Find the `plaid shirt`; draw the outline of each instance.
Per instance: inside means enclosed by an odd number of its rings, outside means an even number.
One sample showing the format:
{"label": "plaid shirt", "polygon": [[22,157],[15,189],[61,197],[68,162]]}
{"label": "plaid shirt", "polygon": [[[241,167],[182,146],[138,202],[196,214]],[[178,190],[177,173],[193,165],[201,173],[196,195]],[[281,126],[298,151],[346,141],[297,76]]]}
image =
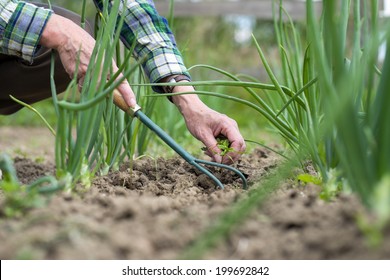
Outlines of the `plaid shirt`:
{"label": "plaid shirt", "polygon": [[[143,67],[151,82],[156,82],[165,77],[175,74],[183,74],[190,77],[188,72],[183,62],[182,57],[176,45],[174,37],[168,26],[166,19],[160,16],[157,12],[152,0],[121,0],[121,13],[123,13],[125,20],[121,33],[121,37],[124,44],[128,47],[136,43],[134,53],[137,58],[146,58]],[[0,0],[0,53],[18,56],[31,63],[33,61],[35,52],[39,46],[39,40],[46,23],[51,15],[52,11],[21,1],[13,0]],[[95,6],[101,9],[104,1],[94,0]]]}
{"label": "plaid shirt", "polygon": [[38,43],[43,29],[51,13],[49,10],[41,9],[29,4],[17,1],[9,0],[0,0],[0,52],[4,54],[17,56],[22,58],[27,61],[32,62],[34,54],[38,47]]}

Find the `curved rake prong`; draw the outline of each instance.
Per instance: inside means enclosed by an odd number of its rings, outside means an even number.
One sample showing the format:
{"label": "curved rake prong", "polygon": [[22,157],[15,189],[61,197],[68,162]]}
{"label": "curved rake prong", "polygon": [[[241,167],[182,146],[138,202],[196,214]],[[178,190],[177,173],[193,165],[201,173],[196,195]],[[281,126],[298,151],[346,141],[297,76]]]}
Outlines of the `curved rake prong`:
{"label": "curved rake prong", "polygon": [[195,162],[204,164],[214,166],[221,168],[223,168],[231,171],[238,175],[241,179],[243,184],[243,188],[246,189],[247,189],[247,181],[244,175],[238,170],[237,169],[227,165],[219,163],[207,161],[199,159],[195,159]]}
{"label": "curved rake prong", "polygon": [[217,186],[221,188],[222,189],[224,189],[224,187],[220,180],[207,169],[196,162],[199,160],[195,159],[191,162],[188,162],[199,170],[206,175],[217,184]]}

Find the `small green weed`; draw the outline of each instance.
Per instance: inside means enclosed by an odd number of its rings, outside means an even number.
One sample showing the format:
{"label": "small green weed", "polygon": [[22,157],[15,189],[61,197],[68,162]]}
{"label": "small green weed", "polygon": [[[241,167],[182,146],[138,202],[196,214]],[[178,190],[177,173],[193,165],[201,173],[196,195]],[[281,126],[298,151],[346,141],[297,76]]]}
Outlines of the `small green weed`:
{"label": "small green weed", "polygon": [[[223,135],[220,135],[216,137],[217,143],[216,147],[220,149],[219,155],[222,157],[226,156],[228,153],[236,151],[235,150],[235,149],[231,147],[231,144],[229,140]],[[205,152],[209,150],[208,149],[207,147],[202,147],[201,150]]]}
{"label": "small green weed", "polygon": [[299,174],[297,177],[298,180],[304,183],[312,183],[316,185],[321,185],[322,183],[322,179],[317,176],[311,175],[312,174],[302,173],[304,174]]}
{"label": "small green weed", "polygon": [[41,207],[45,205],[45,200],[43,196],[39,195],[37,190],[32,191],[28,191],[27,186],[16,183],[11,181],[3,180],[0,184],[0,188],[4,191],[5,200],[2,211],[6,217],[18,217],[22,216],[24,212],[28,210],[28,209]]}
{"label": "small green weed", "polygon": [[62,181],[60,182],[50,176],[43,177],[28,185],[21,184],[18,179],[11,159],[5,154],[0,154],[0,169],[2,172],[2,179],[0,182],[0,188],[3,192],[5,199],[3,205],[2,204],[0,210],[6,217],[18,217],[23,215],[28,209],[40,207],[44,206],[46,204],[48,197],[43,195],[52,193],[58,190],[63,189],[66,184]]}
{"label": "small green weed", "polygon": [[234,152],[235,150],[231,147],[231,143],[230,142],[226,137],[221,135],[216,138],[217,142],[217,146],[221,151],[220,155],[222,156],[222,157],[226,155],[230,152]]}

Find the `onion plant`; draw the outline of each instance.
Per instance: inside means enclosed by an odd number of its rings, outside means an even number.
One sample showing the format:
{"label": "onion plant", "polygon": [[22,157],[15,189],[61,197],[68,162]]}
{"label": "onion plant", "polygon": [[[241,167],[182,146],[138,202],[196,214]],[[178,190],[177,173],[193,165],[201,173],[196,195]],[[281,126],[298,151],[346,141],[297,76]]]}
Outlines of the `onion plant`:
{"label": "onion plant", "polygon": [[[312,11],[312,1],[308,1],[308,33],[312,47],[311,51],[314,62],[314,68],[318,75],[319,97],[324,106],[325,134],[324,143],[327,149],[327,159],[347,181],[349,185],[361,198],[364,203],[378,214],[378,223],[382,227],[390,217],[390,186],[389,182],[390,168],[389,147],[390,139],[390,128],[388,124],[390,117],[387,108],[389,100],[388,88],[390,82],[388,78],[390,67],[390,48],[388,43],[386,56],[381,73],[377,67],[377,53],[381,43],[378,6],[378,1],[362,2],[362,10],[358,0],[339,3],[335,1],[324,1],[323,18],[321,23],[317,22]],[[351,27],[352,33],[352,42],[348,41],[348,21],[354,23]],[[384,40],[389,40],[388,27],[385,28],[386,34]]]}
{"label": "onion plant", "polygon": [[[390,211],[383,205],[390,205],[388,194],[384,195],[390,187],[386,184],[389,172],[389,128],[387,124],[390,116],[385,107],[388,103],[386,91],[389,82],[387,78],[390,58],[388,53],[380,72],[377,59],[377,52],[380,45],[388,36],[380,38],[380,28],[378,16],[378,1],[363,2],[361,7],[360,1],[323,1],[323,10],[319,21],[314,11],[312,1],[307,1],[307,34],[301,34],[283,9],[282,0],[278,9],[279,17],[275,17],[275,30],[279,45],[281,64],[280,71],[276,73],[266,58],[255,37],[254,43],[271,83],[266,84],[246,75],[234,75],[223,70],[207,65],[194,66],[216,71],[229,79],[222,81],[192,82],[193,85],[224,85],[228,87],[244,87],[251,97],[243,98],[224,93],[198,91],[199,94],[219,97],[244,104],[262,114],[283,137],[303,164],[308,158],[318,171],[325,185],[329,183],[352,188],[367,206],[374,209],[379,213],[389,212],[385,219],[389,219]],[[287,17],[287,21],[281,19]]]}
{"label": "onion plant", "polygon": [[[95,38],[97,43],[93,51],[92,60],[88,68],[83,86],[80,93],[77,87],[77,72],[69,85],[62,100],[58,100],[54,76],[54,53],[52,58],[51,84],[53,101],[58,121],[55,131],[35,108],[18,100],[14,99],[15,101],[31,110],[39,116],[55,137],[55,158],[58,178],[66,178],[69,187],[75,182],[79,181],[88,186],[91,178],[97,173],[105,174],[112,168],[117,168],[126,159],[131,159],[135,154],[140,155],[144,154],[153,134],[147,127],[127,115],[113,104],[111,93],[124,79],[128,80],[136,94],[137,102],[146,114],[150,116],[155,113],[156,100],[143,97],[150,94],[151,87],[139,86],[145,84],[146,78],[141,66],[142,58],[137,62],[132,58],[133,46],[128,49],[119,41],[123,18],[119,14],[120,1],[110,1],[106,0],[103,4],[103,9],[97,12],[95,22]],[[80,2],[81,8],[81,27],[85,28],[86,18],[86,0]],[[114,73],[112,69],[112,61],[115,61],[119,69]],[[118,75],[123,72],[122,78]],[[170,4],[173,8],[173,0]],[[52,2],[48,1],[50,7]],[[106,81],[105,77],[109,77]]]}
{"label": "onion plant", "polygon": [[[250,77],[245,77],[250,83],[240,81],[239,76],[223,73],[237,84],[245,87],[258,103],[224,94],[200,93],[220,97],[245,104],[263,114],[285,139],[300,160],[310,159],[321,175],[324,185],[334,184],[347,186],[358,195],[366,206],[376,214],[376,221],[372,222],[359,218],[357,223],[368,236],[370,241],[377,245],[384,227],[389,224],[390,216],[390,114],[387,107],[390,103],[389,89],[390,85],[390,43],[389,26],[385,26],[385,36],[381,39],[378,13],[378,1],[337,1],[331,0],[323,1],[323,10],[319,21],[314,11],[312,0],[307,0],[307,34],[300,36],[290,20],[286,25],[283,21],[275,20],[275,28],[281,56],[282,77],[278,79],[267,62],[258,43],[255,44],[272,83],[267,86]],[[245,208],[245,215],[255,208],[263,201],[259,195],[254,204],[249,203],[254,196],[250,195],[227,212],[209,228],[185,251],[184,258],[200,258],[242,221]],[[387,40],[387,50],[383,66],[377,59],[378,46]],[[253,191],[259,194],[270,185],[266,183]],[[256,87],[266,91],[264,98],[253,91]],[[279,20],[283,15],[282,1],[280,1]],[[314,183],[322,183],[316,179]],[[286,171],[281,169],[281,175]]]}
{"label": "onion plant", "polygon": [[[135,78],[139,82],[143,82],[143,75],[140,66],[141,61],[137,63],[130,59],[132,50],[124,50],[119,40],[123,17],[119,16],[120,1],[104,1],[104,9],[98,13],[96,24],[96,39],[97,43],[93,51],[92,59],[87,70],[84,83],[79,95],[77,88],[77,73],[67,89],[63,100],[58,100],[54,80],[52,78],[52,88],[53,98],[58,118],[56,138],[56,159],[57,173],[59,177],[66,176],[71,177],[73,182],[80,181],[87,185],[96,172],[105,173],[112,168],[116,168],[127,157],[131,157],[135,150],[138,142],[140,152],[143,152],[147,138],[144,128],[135,123],[113,104],[111,93],[124,79]],[[119,69],[114,73],[111,66],[115,60]],[[151,110],[153,106],[148,104],[147,108]],[[138,134],[140,138],[140,142],[135,138]],[[122,78],[118,73],[123,73]],[[54,71],[52,66],[52,77]],[[82,5],[85,7],[85,0]]]}

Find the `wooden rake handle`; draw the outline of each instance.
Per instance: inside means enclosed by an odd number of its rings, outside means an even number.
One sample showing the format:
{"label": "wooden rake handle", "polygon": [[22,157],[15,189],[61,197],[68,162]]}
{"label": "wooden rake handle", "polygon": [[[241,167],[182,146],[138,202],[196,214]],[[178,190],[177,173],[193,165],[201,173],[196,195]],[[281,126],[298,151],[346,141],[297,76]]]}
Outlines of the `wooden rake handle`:
{"label": "wooden rake handle", "polygon": [[126,113],[130,115],[132,117],[134,117],[137,111],[141,110],[141,108],[137,103],[136,106],[133,108],[129,107],[122,96],[119,91],[115,89],[113,92],[113,98],[114,104]]}

